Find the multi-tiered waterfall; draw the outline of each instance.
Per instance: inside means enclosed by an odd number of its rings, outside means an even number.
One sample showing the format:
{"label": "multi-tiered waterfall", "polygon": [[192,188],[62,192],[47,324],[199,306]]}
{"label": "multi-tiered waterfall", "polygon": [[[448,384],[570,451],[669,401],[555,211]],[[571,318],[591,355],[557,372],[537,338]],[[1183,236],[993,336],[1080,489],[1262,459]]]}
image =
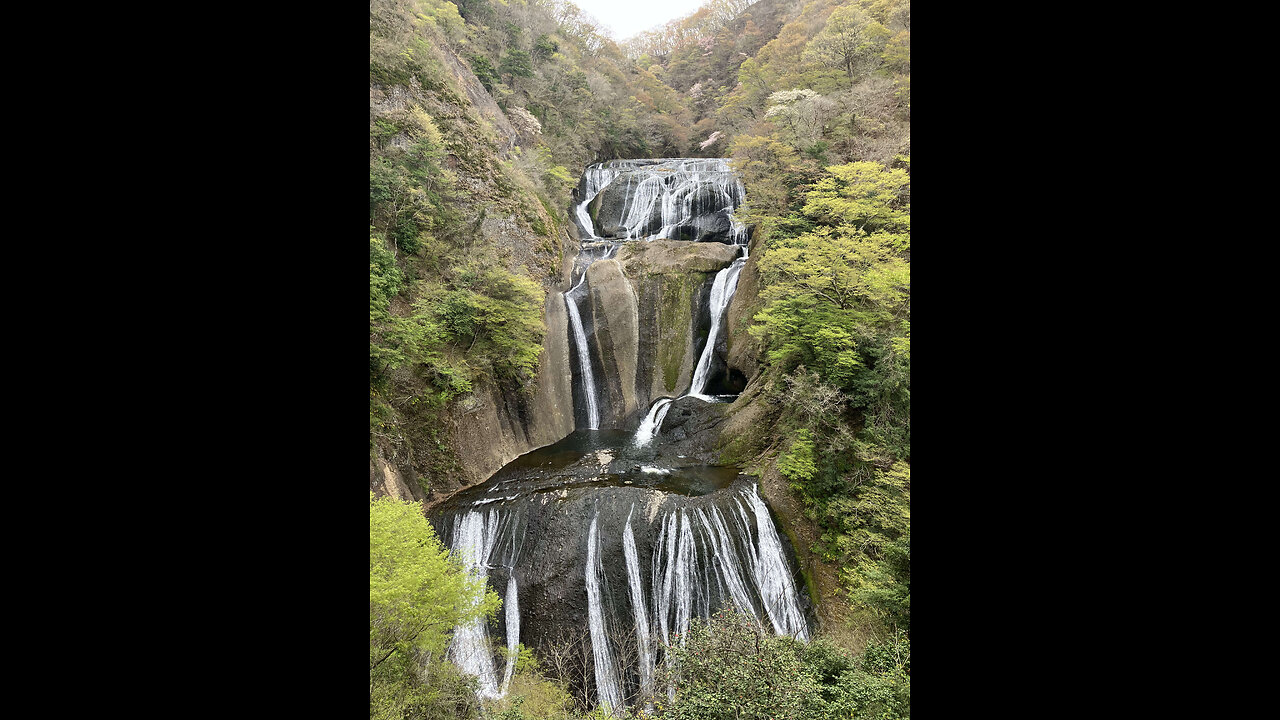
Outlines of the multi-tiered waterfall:
{"label": "multi-tiered waterfall", "polygon": [[[811,609],[797,586],[794,557],[752,480],[732,469],[661,456],[663,421],[677,397],[689,396],[707,404],[729,399],[707,393],[716,371],[713,357],[724,336],[726,315],[747,256],[748,229],[732,215],[744,198],[743,187],[724,159],[618,160],[586,168],[573,212],[582,242],[565,296],[577,432],[558,442],[515,459],[486,482],[456,494],[433,510],[432,519],[443,539],[473,573],[504,594],[504,612],[494,619],[457,628],[449,651],[458,666],[477,678],[482,698],[500,698],[511,680],[518,643],[537,648],[565,642],[583,643],[581,693],[615,713],[672,689],[658,686],[657,669],[664,660],[663,646],[681,642],[692,620],[731,607],[766,631],[809,638]],[[599,335],[620,334],[626,323],[607,324],[608,294],[592,295],[593,264],[616,258],[622,245],[660,240],[720,243],[738,248],[738,258],[724,251],[695,283],[703,283],[695,324],[708,332],[696,359],[683,366],[688,385],[624,414],[604,395],[616,363],[604,361]],[[646,380],[631,364],[639,388]],[[507,647],[505,662],[496,648]]]}

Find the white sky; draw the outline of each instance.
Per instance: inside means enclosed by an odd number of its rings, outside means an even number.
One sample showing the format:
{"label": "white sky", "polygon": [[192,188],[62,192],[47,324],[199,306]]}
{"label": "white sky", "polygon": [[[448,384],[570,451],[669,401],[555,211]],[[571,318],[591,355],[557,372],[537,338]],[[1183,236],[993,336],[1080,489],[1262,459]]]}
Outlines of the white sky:
{"label": "white sky", "polygon": [[618,41],[625,40],[638,33],[676,18],[690,14],[699,8],[706,0],[569,0],[581,9],[612,30]]}

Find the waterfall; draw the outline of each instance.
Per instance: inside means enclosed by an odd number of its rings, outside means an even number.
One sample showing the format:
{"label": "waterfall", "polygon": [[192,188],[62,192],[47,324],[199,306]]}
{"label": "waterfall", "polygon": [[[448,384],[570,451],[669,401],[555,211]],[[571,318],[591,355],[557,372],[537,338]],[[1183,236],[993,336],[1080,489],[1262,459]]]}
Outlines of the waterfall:
{"label": "waterfall", "polygon": [[[764,630],[808,640],[810,633],[783,542],[756,485],[742,480],[706,496],[694,497],[614,486],[610,492],[623,496],[600,495],[596,486],[579,489],[577,505],[564,506],[539,490],[563,487],[561,480],[534,471],[545,485],[506,487],[500,477],[492,488],[478,487],[460,511],[448,511],[453,530],[444,535],[469,574],[493,585],[492,569],[506,569],[504,606],[507,658],[505,672],[498,671],[490,642],[491,630],[484,621],[462,624],[455,629],[448,656],[463,672],[477,679],[479,696],[486,702],[505,696],[512,685],[523,624],[534,623],[525,633],[537,644],[539,615],[521,617],[520,584],[531,580],[535,598],[565,597],[565,593],[585,595],[587,612],[554,622],[586,623],[592,649],[588,670],[594,674],[598,704],[615,715],[626,711],[626,697],[633,695],[646,704],[656,691],[670,693],[674,688],[657,688],[655,642],[683,645],[693,618],[708,618],[721,608],[732,608]],[[586,543],[521,553],[523,539],[571,537],[587,525]],[[579,568],[574,581],[555,577],[565,567]],[[618,648],[630,645],[626,635],[635,640],[636,654],[618,655]]]}
{"label": "waterfall", "polygon": [[[477,678],[481,697],[491,699],[500,697],[487,630],[484,620],[480,619],[457,626],[449,650],[450,657],[461,671]],[[484,582],[488,576],[488,561],[498,536],[499,515],[495,509],[486,514],[472,510],[460,518],[455,518],[455,527],[453,535],[453,549],[460,557],[469,575]]]}
{"label": "waterfall", "polygon": [[584,171],[584,191],[582,195],[583,199],[575,209],[575,215],[581,227],[588,232],[590,239],[598,238],[594,231],[594,226],[587,211],[587,207],[600,191],[611,182],[619,173],[618,169],[602,163],[588,166]]}
{"label": "waterfall", "polygon": [[[567,637],[589,636],[596,700],[604,715],[626,714],[628,698],[652,712],[654,693],[674,694],[674,686],[656,688],[660,643],[684,645],[691,622],[731,607],[763,631],[809,639],[805,599],[791,575],[791,558],[756,484],[731,470],[671,460],[656,468],[652,446],[676,398],[655,398],[629,443],[624,434],[599,431],[606,378],[594,378],[590,340],[582,319],[584,298],[591,298],[586,271],[595,262],[612,258],[623,242],[665,238],[728,242],[742,249],[741,256],[715,274],[707,303],[711,330],[695,365],[687,394],[708,403],[715,349],[726,331],[727,313],[747,257],[748,228],[733,215],[746,194],[724,159],[614,160],[585,168],[573,217],[582,229],[582,242],[564,295],[577,366],[574,370],[575,431],[569,438],[517,458],[483,484],[455,492],[428,511],[438,530],[469,575],[504,595],[503,614],[492,620],[457,625],[447,653],[461,671],[476,679],[478,696],[485,705],[511,691],[522,636],[539,651]],[[505,632],[506,668],[498,669],[496,633]],[[595,224],[586,209],[597,198],[601,200]],[[522,552],[524,539],[531,540],[530,552]]]}
{"label": "waterfall", "polygon": [[733,218],[732,213],[745,195],[741,182],[724,158],[687,159],[615,160],[588,166],[583,173],[583,200],[575,211],[579,224],[590,232],[593,239],[598,237],[586,209],[589,203],[615,180],[619,180],[623,199],[617,206],[618,217],[598,218],[606,226],[613,227],[608,221],[616,220],[617,231],[612,235],[629,240],[679,239],[680,229],[695,230],[694,220],[726,211],[732,226],[730,232],[734,244],[743,244],[740,237],[746,233]]}
{"label": "waterfall", "polygon": [[728,589],[731,600],[740,613],[751,616],[759,627],[760,623],[746,583],[738,570],[744,566],[738,559],[731,535],[718,509],[712,506],[709,518],[699,511],[700,518],[705,526],[715,530],[711,535],[714,546],[715,557],[719,559],[717,570],[724,575],[724,583],[719,587]]}
{"label": "waterfall", "polygon": [[513,572],[508,580],[506,597],[504,602],[507,640],[507,664],[500,694],[505,695],[514,674],[518,657],[520,619],[518,599],[518,586]]}
{"label": "waterfall", "polygon": [[624,531],[623,544],[637,639],[640,683],[640,697],[649,698],[652,692],[654,668],[654,660],[650,646],[651,640],[643,586],[640,576],[637,553],[631,522],[634,506],[634,502],[629,511]]}
{"label": "waterfall", "polygon": [[[671,644],[671,632],[685,633],[692,614],[704,617],[710,616],[713,606],[723,606],[728,599],[740,614],[751,617],[758,626],[766,615],[775,632],[808,640],[808,629],[782,545],[767,509],[753,484],[748,491],[735,495],[729,520],[714,506],[670,513],[663,520],[658,540],[654,547],[652,566],[652,593],[657,623],[665,643]],[[745,549],[745,556],[739,557],[738,547]]]}
{"label": "waterfall", "polygon": [[756,487],[752,486],[746,497],[751,506],[756,519],[758,551],[752,565],[760,595],[776,633],[794,635],[803,640],[808,640],[807,624],[800,609],[793,581],[784,558],[782,546],[766,507],[759,495]]}
{"label": "waterfall", "polygon": [[663,524],[654,552],[652,573],[654,602],[657,609],[658,624],[662,634],[664,644],[671,644],[668,620],[675,563],[663,562],[663,558],[674,557],[676,521],[676,513],[670,513]]}
{"label": "waterfall", "polygon": [[710,298],[711,330],[695,371],[688,395],[710,401],[710,397],[703,394],[709,376],[711,362],[718,339],[721,323],[736,289],[739,275],[746,258],[741,256],[729,266],[718,272],[713,284]]}
{"label": "waterfall", "polygon": [[597,531],[598,512],[593,517],[589,532],[585,577],[588,602],[588,619],[593,653],[598,703],[605,708],[606,714],[620,714],[625,710],[618,681],[604,616],[600,579],[601,569],[599,539]]}
{"label": "waterfall", "polygon": [[662,423],[673,400],[672,398],[660,398],[652,407],[640,425],[633,439],[633,444],[639,447],[647,445],[653,438]]}
{"label": "waterfall", "polygon": [[583,394],[587,408],[587,427],[596,430],[599,426],[599,414],[596,398],[595,385],[590,360],[589,349],[574,293],[586,283],[585,271],[581,281],[564,296],[569,315],[577,353]]}

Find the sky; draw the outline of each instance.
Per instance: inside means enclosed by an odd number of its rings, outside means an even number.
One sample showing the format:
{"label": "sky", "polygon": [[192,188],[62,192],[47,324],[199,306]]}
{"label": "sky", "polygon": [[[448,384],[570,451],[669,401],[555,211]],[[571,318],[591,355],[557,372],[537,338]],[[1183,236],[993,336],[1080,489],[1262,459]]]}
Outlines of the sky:
{"label": "sky", "polygon": [[577,6],[613,31],[616,40],[622,41],[638,33],[676,18],[690,14],[699,8],[706,0],[570,0]]}

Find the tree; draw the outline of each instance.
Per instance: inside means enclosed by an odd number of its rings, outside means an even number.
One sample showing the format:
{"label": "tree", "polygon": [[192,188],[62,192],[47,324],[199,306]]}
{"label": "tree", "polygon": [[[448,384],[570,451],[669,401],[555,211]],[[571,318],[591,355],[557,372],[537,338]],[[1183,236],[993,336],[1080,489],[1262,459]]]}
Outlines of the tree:
{"label": "tree", "polygon": [[494,615],[501,599],[476,578],[471,577],[440,543],[417,503],[377,497],[370,493],[370,695],[371,717],[402,717],[408,709],[432,701],[430,682],[432,662],[439,663],[445,650],[448,631],[460,623]]}
{"label": "tree", "polygon": [[831,15],[824,29],[810,41],[805,51],[805,59],[814,59],[828,66],[843,69],[847,74],[851,85],[860,74],[874,68],[877,63],[889,33],[888,29],[852,5],[836,9]]}
{"label": "tree", "polygon": [[805,88],[772,93],[767,100],[769,107],[764,117],[787,129],[793,139],[802,150],[812,146],[822,138],[825,124],[835,111],[835,103],[811,90]]}
{"label": "tree", "polygon": [[533,76],[533,69],[529,52],[514,49],[508,51],[500,63],[499,70],[508,76],[508,82],[513,83],[515,77],[527,78]]}

